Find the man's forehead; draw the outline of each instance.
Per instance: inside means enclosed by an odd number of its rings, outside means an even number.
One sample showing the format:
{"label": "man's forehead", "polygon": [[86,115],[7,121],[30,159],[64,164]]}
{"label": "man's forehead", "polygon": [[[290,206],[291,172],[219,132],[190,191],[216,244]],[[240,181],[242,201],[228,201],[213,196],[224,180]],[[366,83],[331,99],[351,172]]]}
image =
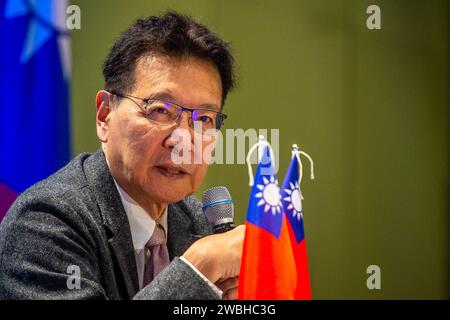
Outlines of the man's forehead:
{"label": "man's forehead", "polygon": [[[180,94],[177,94],[169,89],[166,89],[162,90],[157,90],[151,91],[145,96],[151,99],[154,99],[163,100],[183,105],[183,101],[180,101],[179,96],[180,98]],[[184,105],[184,106],[189,108],[190,107],[194,108],[199,107],[206,109],[210,109],[216,111],[220,111],[220,105],[219,105],[213,101],[203,101],[195,103],[194,104],[190,103],[189,105]]]}
{"label": "man's forehead", "polygon": [[[144,98],[149,98],[165,100],[181,104],[185,103],[198,105],[215,110],[220,110],[221,106],[221,99],[222,91],[220,77],[214,66],[198,58],[185,59],[157,56],[151,56],[139,62],[136,68],[135,75],[134,93]],[[192,68],[206,71],[200,73],[193,71]],[[199,77],[193,77],[195,73]],[[210,79],[214,77],[216,81]],[[188,68],[183,70],[182,68]]]}
{"label": "man's forehead", "polygon": [[193,67],[202,66],[200,67],[208,71],[210,73],[216,73],[220,80],[220,77],[218,71],[215,65],[211,62],[207,60],[196,57],[190,56],[173,57],[165,55],[159,54],[153,54],[149,55],[145,55],[138,59],[136,66],[136,71],[142,74],[148,74],[166,72],[168,73],[173,72],[188,71]]}

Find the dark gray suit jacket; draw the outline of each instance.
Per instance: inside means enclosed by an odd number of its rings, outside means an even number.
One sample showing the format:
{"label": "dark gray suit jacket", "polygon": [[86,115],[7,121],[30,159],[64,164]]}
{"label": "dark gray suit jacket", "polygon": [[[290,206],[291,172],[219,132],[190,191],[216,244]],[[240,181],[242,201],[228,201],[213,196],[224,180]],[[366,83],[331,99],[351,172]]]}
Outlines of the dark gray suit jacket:
{"label": "dark gray suit jacket", "polygon": [[[217,295],[201,277],[178,257],[198,238],[212,232],[201,210],[201,204],[191,196],[177,203],[170,205],[168,209],[168,245],[171,262],[149,285],[139,291],[137,270],[129,223],[113,179],[109,171],[103,152],[100,150],[93,154],[82,154],[73,159],[69,164],[53,175],[30,188],[19,197],[10,209],[0,226],[0,299],[7,299],[209,299],[219,299]],[[77,266],[80,272],[80,289],[76,287]]]}

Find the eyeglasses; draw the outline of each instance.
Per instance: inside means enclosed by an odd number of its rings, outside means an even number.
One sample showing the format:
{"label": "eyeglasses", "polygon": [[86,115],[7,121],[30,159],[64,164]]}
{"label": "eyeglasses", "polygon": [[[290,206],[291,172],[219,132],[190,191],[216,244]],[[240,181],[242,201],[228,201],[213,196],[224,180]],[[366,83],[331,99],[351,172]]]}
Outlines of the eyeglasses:
{"label": "eyeglasses", "polygon": [[[149,98],[145,99],[129,95],[122,94],[115,92],[109,92],[112,94],[122,98],[126,98],[134,102],[145,114],[148,119],[153,122],[162,125],[172,125],[180,122],[182,111],[186,111],[191,113],[191,121],[190,125],[192,126],[192,122],[200,122],[202,131],[204,133],[209,130],[212,129],[220,130],[224,121],[227,117],[225,114],[208,109],[189,109],[175,103],[163,100]],[[142,104],[137,103],[134,99],[141,100]]]}

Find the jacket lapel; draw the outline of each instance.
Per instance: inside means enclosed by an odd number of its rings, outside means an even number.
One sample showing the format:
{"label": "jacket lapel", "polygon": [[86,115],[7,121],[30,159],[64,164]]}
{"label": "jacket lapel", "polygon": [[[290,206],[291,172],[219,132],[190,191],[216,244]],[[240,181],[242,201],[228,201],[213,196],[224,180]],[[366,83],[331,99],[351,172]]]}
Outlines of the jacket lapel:
{"label": "jacket lapel", "polygon": [[85,168],[86,177],[92,190],[93,195],[96,199],[108,238],[108,242],[115,262],[121,272],[116,272],[118,286],[126,289],[128,298],[132,298],[139,290],[139,286],[136,263],[130,228],[127,217],[120,199],[120,197],[106,162],[103,150],[99,150],[86,161]]}
{"label": "jacket lapel", "polygon": [[[101,214],[103,224],[108,237],[108,241],[114,260],[118,286],[125,288],[128,298],[132,298],[139,290],[138,277],[130,226],[117,189],[106,162],[104,152],[100,149],[85,161],[85,174]],[[168,208],[168,247],[170,260],[182,255],[191,244],[202,237],[212,233],[212,231],[202,212],[201,204],[191,196],[186,198],[174,204],[170,204]]]}
{"label": "jacket lapel", "polygon": [[190,197],[185,198],[185,199],[174,204],[170,204],[168,208],[168,247],[170,260],[182,255],[192,243],[204,236],[210,234],[211,230],[204,218],[202,211],[201,206],[197,201]]}

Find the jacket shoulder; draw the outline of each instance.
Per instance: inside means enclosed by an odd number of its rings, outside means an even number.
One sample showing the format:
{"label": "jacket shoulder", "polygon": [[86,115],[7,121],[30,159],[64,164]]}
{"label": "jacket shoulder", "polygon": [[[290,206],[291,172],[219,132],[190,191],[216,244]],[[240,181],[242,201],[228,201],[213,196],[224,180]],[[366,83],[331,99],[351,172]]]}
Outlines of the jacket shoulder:
{"label": "jacket shoulder", "polygon": [[30,187],[19,196],[10,208],[0,226],[0,237],[13,230],[13,226],[22,220],[31,219],[34,212],[39,212],[54,216],[75,226],[82,218],[86,223],[86,219],[92,220],[92,213],[95,212],[95,206],[84,171],[84,162],[93,155],[88,153],[84,153],[77,156],[72,160],[68,164],[52,175]]}

